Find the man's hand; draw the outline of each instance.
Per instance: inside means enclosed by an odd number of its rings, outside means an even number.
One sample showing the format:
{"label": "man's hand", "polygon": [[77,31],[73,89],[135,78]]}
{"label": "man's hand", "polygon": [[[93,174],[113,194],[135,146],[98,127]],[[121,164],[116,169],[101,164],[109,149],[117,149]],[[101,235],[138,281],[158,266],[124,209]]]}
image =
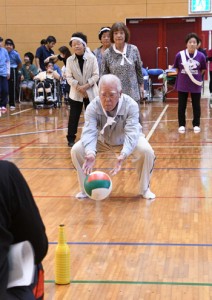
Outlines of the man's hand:
{"label": "man's hand", "polygon": [[89,154],[85,156],[85,161],[82,167],[82,169],[85,175],[89,175],[92,172],[94,164],[95,164],[95,156],[93,154]]}
{"label": "man's hand", "polygon": [[117,160],[115,168],[110,171],[110,173],[113,177],[115,175],[121,170],[123,161],[125,160],[126,156],[122,154],[120,154],[117,158]]}

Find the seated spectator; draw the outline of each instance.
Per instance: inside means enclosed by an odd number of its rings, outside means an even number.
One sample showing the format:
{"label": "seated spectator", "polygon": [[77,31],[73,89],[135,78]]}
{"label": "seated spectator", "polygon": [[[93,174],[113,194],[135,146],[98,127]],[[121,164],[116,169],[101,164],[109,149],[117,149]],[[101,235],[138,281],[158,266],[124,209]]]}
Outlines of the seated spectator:
{"label": "seated spectator", "polygon": [[[41,262],[46,255],[48,247],[48,242],[44,225],[39,212],[28,185],[23,176],[18,169],[13,163],[6,161],[0,161],[0,300],[12,300],[19,299],[24,300],[43,299],[43,289],[40,295],[35,295],[36,285],[38,288],[38,281],[40,289],[44,284],[40,271]],[[7,288],[8,282],[9,267],[8,262],[8,255],[9,249],[12,244],[23,242],[24,241],[29,241],[33,248],[36,268],[33,285],[27,286],[20,286],[9,288]]]}
{"label": "seated spectator", "polygon": [[38,72],[36,67],[33,63],[34,55],[30,52],[28,52],[24,54],[24,59],[25,65],[24,63],[20,71],[21,77],[21,82],[20,86],[22,90],[23,94],[23,99],[27,100],[25,101],[30,101],[31,98],[32,100],[32,91],[34,86],[34,82],[33,79],[35,75],[37,75]]}
{"label": "seated spectator", "polygon": [[55,99],[54,99],[52,95],[54,88],[54,79],[59,80],[60,80],[60,76],[57,71],[54,70],[54,65],[52,62],[48,62],[46,65],[46,71],[41,72],[37,74],[34,78],[34,80],[38,80],[40,81],[37,86],[38,93],[38,97],[35,100],[35,102],[44,102],[45,96],[46,94],[46,98],[47,102],[52,102],[57,100]]}

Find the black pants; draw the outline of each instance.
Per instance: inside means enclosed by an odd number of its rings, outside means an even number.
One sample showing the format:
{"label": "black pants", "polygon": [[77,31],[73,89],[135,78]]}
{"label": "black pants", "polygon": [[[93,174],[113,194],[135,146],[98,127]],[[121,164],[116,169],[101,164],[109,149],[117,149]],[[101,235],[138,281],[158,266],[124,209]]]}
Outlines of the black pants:
{"label": "black pants", "polygon": [[17,90],[18,76],[18,72],[17,68],[11,68],[10,71],[10,79],[8,80],[9,90],[9,105],[11,106],[15,106],[15,104],[17,96]]}
{"label": "black pants", "polygon": [[89,99],[86,98],[86,100],[84,97],[83,102],[75,101],[71,99],[70,102],[70,112],[68,125],[68,129],[67,140],[70,142],[74,142],[75,140],[78,126],[80,115],[82,111],[83,105],[84,103],[84,106],[85,110],[86,108],[89,103]]}
{"label": "black pants", "polygon": [[209,74],[210,75],[209,88],[210,93],[212,93],[212,71],[210,71]]}
{"label": "black pants", "polygon": [[[186,119],[185,115],[186,111],[188,95],[188,92],[178,92],[178,117],[179,127],[182,126],[186,126]],[[192,104],[193,112],[193,122],[192,120],[193,127],[196,126],[200,126],[201,107],[200,106],[201,93],[191,93]]]}
{"label": "black pants", "polygon": [[4,106],[5,107],[7,106],[8,98],[8,82],[7,77],[0,76],[0,107]]}

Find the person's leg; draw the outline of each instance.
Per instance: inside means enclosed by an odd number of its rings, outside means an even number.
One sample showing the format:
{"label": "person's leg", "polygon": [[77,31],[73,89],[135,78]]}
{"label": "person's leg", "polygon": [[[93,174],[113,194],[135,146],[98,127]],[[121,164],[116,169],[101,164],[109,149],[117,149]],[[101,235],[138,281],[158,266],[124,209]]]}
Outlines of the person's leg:
{"label": "person's leg", "polygon": [[35,100],[35,102],[42,103],[44,102],[44,84],[43,82],[39,82],[37,85],[36,90],[37,88],[37,93],[36,97],[37,96]]}
{"label": "person's leg", "polygon": [[[84,181],[86,176],[83,171],[82,168],[83,164],[85,160],[85,152],[84,147],[80,139],[76,144],[74,144],[71,150],[71,154],[72,162],[77,171],[78,181],[80,189],[80,191],[76,196],[76,198],[85,198],[88,196],[85,194],[84,185]],[[112,150],[110,146],[105,144],[100,141],[97,141],[97,151],[100,152],[107,152],[107,151],[111,152],[111,150],[114,154],[114,158],[115,156],[114,150],[115,148],[114,146]],[[120,148],[120,146],[117,146],[117,148]]]}
{"label": "person's leg", "polygon": [[186,92],[178,92],[178,119],[179,127],[184,126],[185,128],[186,124],[186,118],[185,116],[187,104],[188,93]]}
{"label": "person's leg", "polygon": [[9,86],[9,106],[11,107],[15,107],[16,90],[16,77],[15,70],[16,69],[12,68],[10,70],[10,78],[8,82]]}
{"label": "person's leg", "polygon": [[144,198],[148,198],[150,199],[155,198],[155,195],[151,192],[149,188],[150,184],[150,180],[152,173],[154,165],[155,157],[154,152],[151,146],[143,135],[142,134],[139,138],[138,144],[133,152],[133,161],[135,164],[136,168],[139,178],[139,194],[143,196]]}
{"label": "person's leg", "polygon": [[209,90],[212,97],[212,71],[209,72],[210,77],[209,86]]}
{"label": "person's leg", "polygon": [[70,146],[72,146],[76,138],[76,136],[79,120],[81,112],[82,112],[83,102],[75,101],[74,100],[70,100],[71,107],[69,116],[68,129],[67,139],[70,144]]}
{"label": "person's leg", "polygon": [[83,101],[85,111],[87,107],[90,102],[88,98],[84,98]]}
{"label": "person's leg", "polygon": [[193,112],[193,122],[192,120],[193,127],[197,126],[198,128],[200,125],[201,108],[200,105],[201,93],[191,93],[192,104]]}
{"label": "person's leg", "polygon": [[1,107],[5,107],[6,108],[8,101],[8,81],[6,77],[0,76],[0,90],[1,88],[0,95],[1,105],[0,105]]}
{"label": "person's leg", "polygon": [[25,99],[27,99],[27,85],[25,84],[21,84],[21,94],[23,94],[19,96],[22,96],[22,100]]}
{"label": "person's leg", "polygon": [[[71,150],[71,154],[72,162],[77,172],[78,181],[80,188],[81,192],[85,194],[84,187],[84,181],[86,176],[83,171],[82,168],[83,164],[85,160],[85,152],[84,147],[80,139],[76,144],[74,144]],[[81,198],[85,198],[86,196],[84,197],[78,197]],[[78,193],[76,196],[77,197]]]}

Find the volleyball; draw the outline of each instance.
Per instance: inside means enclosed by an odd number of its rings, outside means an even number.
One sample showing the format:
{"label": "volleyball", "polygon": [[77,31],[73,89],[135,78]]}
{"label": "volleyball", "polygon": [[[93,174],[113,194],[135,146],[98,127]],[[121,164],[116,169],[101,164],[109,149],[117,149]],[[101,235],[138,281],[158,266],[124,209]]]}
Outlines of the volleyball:
{"label": "volleyball", "polygon": [[94,200],[102,200],[108,197],[112,190],[112,183],[111,179],[106,173],[99,171],[95,171],[86,176],[84,183],[84,186],[85,192],[89,198],[93,199]]}

